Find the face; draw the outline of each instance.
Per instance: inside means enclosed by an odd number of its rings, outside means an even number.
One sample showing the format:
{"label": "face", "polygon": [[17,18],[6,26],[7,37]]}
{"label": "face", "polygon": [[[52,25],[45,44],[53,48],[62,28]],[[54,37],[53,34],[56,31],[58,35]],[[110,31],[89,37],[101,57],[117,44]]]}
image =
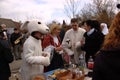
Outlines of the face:
{"label": "face", "polygon": [[42,34],[39,32],[35,32],[35,35],[34,36],[38,39],[42,39],[43,38],[43,34]]}
{"label": "face", "polygon": [[84,28],[87,32],[90,31],[91,27],[86,24],[85,22],[84,24]]}
{"label": "face", "polygon": [[19,33],[19,30],[14,30],[15,33]]}
{"label": "face", "polygon": [[102,25],[100,25],[101,31],[103,30],[104,26]]}
{"label": "face", "polygon": [[2,30],[4,31],[5,30],[6,32],[7,28],[6,26],[2,26]]}
{"label": "face", "polygon": [[77,22],[73,22],[72,24],[71,22],[71,25],[73,29],[73,30],[77,31],[78,29],[78,23]]}
{"label": "face", "polygon": [[58,36],[60,33],[60,29],[54,29],[54,34],[52,34]]}

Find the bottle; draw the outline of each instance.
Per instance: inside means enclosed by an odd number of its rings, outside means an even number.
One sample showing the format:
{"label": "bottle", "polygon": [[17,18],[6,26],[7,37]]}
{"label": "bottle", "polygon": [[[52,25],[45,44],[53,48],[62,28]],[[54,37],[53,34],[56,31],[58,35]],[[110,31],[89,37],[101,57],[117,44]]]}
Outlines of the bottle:
{"label": "bottle", "polygon": [[94,64],[94,62],[92,56],[90,56],[90,58],[88,60],[88,69],[89,69],[93,70]]}
{"label": "bottle", "polygon": [[79,66],[84,67],[85,69],[86,65],[85,58],[84,59],[84,54],[80,54],[79,59]]}

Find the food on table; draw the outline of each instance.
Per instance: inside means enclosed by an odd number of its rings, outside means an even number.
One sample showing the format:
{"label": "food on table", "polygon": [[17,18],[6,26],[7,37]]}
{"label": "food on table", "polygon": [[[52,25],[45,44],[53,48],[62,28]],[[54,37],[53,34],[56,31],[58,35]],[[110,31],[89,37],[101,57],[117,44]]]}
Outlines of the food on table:
{"label": "food on table", "polygon": [[31,80],[46,80],[45,76],[41,75],[38,75],[36,76]]}
{"label": "food on table", "polygon": [[75,80],[84,80],[84,77],[86,76],[76,73],[75,73],[70,70],[56,70],[56,72],[55,70],[53,74],[48,77],[50,77],[57,80],[68,80],[66,79]]}

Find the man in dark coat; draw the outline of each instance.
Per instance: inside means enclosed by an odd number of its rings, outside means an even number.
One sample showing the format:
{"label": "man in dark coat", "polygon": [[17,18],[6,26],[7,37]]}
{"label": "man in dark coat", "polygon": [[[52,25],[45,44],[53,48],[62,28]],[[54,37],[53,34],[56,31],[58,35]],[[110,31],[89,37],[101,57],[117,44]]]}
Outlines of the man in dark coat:
{"label": "man in dark coat", "polygon": [[21,59],[22,45],[22,37],[23,39],[21,32],[16,28],[14,28],[14,32],[11,34],[10,39],[11,44],[12,44],[14,56],[15,58],[15,60]]}
{"label": "man in dark coat", "polygon": [[4,47],[0,42],[0,80],[9,80],[9,78],[11,75],[10,67],[9,66],[9,62],[10,64],[13,60],[13,56],[10,50],[11,49],[5,48]]}

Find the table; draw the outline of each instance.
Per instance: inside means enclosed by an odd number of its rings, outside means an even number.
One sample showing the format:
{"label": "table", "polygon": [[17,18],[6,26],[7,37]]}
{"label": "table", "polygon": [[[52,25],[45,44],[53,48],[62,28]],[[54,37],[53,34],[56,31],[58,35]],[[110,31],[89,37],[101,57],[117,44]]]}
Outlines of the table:
{"label": "table", "polygon": [[[57,79],[52,79],[48,78],[48,76],[53,74],[55,72],[53,71],[59,70],[61,69],[56,69],[48,72],[43,73],[45,74],[46,77],[47,75],[47,80],[55,80]],[[92,78],[87,76],[86,76],[84,80],[92,80]],[[85,69],[85,74],[89,74],[87,73],[91,70],[88,69]]]}

